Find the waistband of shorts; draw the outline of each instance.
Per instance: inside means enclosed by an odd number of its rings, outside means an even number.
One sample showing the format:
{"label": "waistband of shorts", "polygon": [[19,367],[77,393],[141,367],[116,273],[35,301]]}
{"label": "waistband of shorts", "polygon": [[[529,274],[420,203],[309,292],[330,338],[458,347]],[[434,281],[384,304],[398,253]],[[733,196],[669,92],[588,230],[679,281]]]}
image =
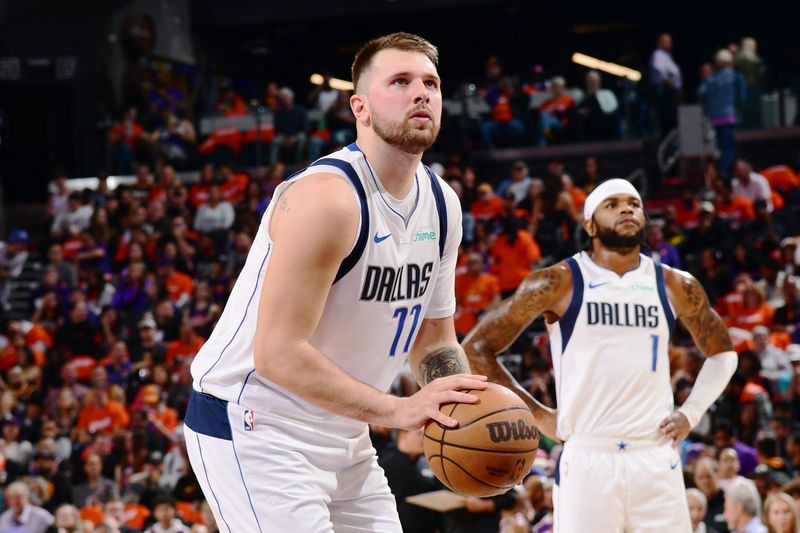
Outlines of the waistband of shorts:
{"label": "waistband of shorts", "polygon": [[669,444],[668,442],[650,439],[638,439],[616,438],[585,436],[571,436],[565,443],[565,448],[571,448],[604,452],[616,452],[633,451],[651,448],[661,447]]}

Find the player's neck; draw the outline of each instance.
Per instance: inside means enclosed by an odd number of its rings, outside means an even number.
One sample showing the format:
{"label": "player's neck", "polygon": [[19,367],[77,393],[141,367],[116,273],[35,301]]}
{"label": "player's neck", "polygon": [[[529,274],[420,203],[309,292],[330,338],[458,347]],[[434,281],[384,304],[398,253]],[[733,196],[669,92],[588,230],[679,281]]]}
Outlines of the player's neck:
{"label": "player's neck", "polygon": [[421,160],[422,154],[410,154],[397,149],[378,138],[368,137],[357,141],[359,147],[363,152],[386,191],[395,198],[402,199],[411,191],[418,166]]}
{"label": "player's neck", "polygon": [[603,246],[595,246],[588,254],[597,265],[614,272],[621,277],[626,273],[635,269],[639,266],[640,260],[640,246],[629,249],[622,250],[607,248]]}

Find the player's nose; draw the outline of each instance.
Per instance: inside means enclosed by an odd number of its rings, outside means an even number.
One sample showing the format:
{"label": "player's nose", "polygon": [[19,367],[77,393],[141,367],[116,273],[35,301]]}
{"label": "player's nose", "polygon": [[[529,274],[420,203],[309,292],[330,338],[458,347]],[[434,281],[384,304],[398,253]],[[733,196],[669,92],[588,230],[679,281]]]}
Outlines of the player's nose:
{"label": "player's nose", "polygon": [[424,102],[427,103],[430,101],[430,96],[424,81],[420,78],[414,80],[412,85],[413,89],[414,99],[414,103],[417,104]]}

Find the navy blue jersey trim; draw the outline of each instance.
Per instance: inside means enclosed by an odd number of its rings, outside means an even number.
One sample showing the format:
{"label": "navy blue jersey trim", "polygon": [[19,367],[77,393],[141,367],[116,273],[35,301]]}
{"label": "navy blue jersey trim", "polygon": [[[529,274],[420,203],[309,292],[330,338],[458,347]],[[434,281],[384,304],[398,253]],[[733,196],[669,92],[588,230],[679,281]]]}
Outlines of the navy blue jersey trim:
{"label": "navy blue jersey trim", "polygon": [[190,395],[185,421],[187,426],[197,433],[225,440],[232,440],[232,432],[227,411],[228,402],[207,394],[199,392],[193,389]]}
{"label": "navy blue jersey trim", "polygon": [[559,321],[562,339],[562,356],[572,335],[583,300],[584,284],[581,272],[576,260],[572,257],[565,259],[572,273],[572,282],[573,292],[571,301],[565,314],[561,317]]}
{"label": "navy blue jersey trim", "polygon": [[443,191],[439,182],[435,174],[428,166],[424,165],[424,167],[430,179],[439,218],[439,232],[440,236],[439,243],[440,259],[443,257],[448,227],[447,213],[447,209]]}
{"label": "navy blue jersey trim", "polygon": [[654,261],[654,263],[656,274],[656,281],[658,293],[669,327],[670,337],[671,337],[674,331],[676,321],[670,306],[667,296],[664,271],[663,267],[661,264]]}
{"label": "navy blue jersey trim", "polygon": [[335,278],[334,284],[344,277],[348,273],[353,269],[361,257],[368,241],[369,233],[369,212],[365,189],[352,165],[345,161],[333,158],[324,158],[314,162],[311,166],[327,165],[335,167],[344,172],[356,190],[361,204],[361,226],[358,238],[355,246],[351,252],[342,262]]}

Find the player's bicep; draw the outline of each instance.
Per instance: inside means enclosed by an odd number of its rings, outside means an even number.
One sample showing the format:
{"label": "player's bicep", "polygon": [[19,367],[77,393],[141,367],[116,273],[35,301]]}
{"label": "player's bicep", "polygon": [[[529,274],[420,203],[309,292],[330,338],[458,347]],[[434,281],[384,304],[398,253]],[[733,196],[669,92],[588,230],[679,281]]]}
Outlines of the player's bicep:
{"label": "player's bicep", "polygon": [[711,356],[721,352],[733,350],[732,343],[727,328],[721,318],[709,303],[706,293],[697,279],[685,272],[674,269],[665,270],[667,274],[667,283],[669,292],[679,320],[686,328],[692,336],[698,349],[706,356]]}
{"label": "player's bicep", "polygon": [[437,319],[424,319],[409,356],[409,365],[420,386],[424,386],[437,378],[453,374],[469,373],[469,368],[465,354],[458,343],[455,332],[453,316]]}
{"label": "player's bicep", "polygon": [[526,277],[517,289],[513,296],[501,302],[487,311],[478,324],[468,335],[463,344],[467,353],[471,357],[476,354],[485,354],[493,356],[505,350],[535,318],[549,311],[561,315],[566,309],[572,292],[570,283],[571,279],[571,271],[565,264],[561,263],[554,266],[536,271]]}
{"label": "player's bicep", "polygon": [[257,366],[266,359],[285,354],[292,345],[306,341],[312,336],[320,319],[329,292],[341,263],[351,248],[359,223],[358,206],[348,185],[334,176],[327,178],[322,175],[304,178],[285,191],[279,198],[270,225],[271,249],[260,297],[255,343],[255,354]]}

